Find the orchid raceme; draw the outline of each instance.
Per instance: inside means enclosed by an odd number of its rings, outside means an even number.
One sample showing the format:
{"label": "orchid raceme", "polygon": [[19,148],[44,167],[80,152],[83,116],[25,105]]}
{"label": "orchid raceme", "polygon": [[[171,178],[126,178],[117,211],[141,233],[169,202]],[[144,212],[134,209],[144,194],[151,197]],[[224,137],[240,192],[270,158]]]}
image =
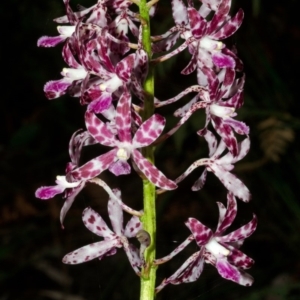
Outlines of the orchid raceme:
{"label": "orchid raceme", "polygon": [[[124,248],[130,263],[141,282],[140,300],[153,300],[155,296],[156,276],[157,267],[172,259],[189,244],[195,240],[200,249],[194,254],[171,276],[167,278],[156,288],[156,293],[168,285],[196,281],[201,275],[205,262],[214,265],[221,276],[242,285],[252,285],[253,278],[243,271],[253,265],[253,260],[238,250],[244,239],[250,236],[256,228],[256,216],[247,224],[229,234],[224,235],[225,230],[231,225],[237,213],[236,197],[247,203],[251,197],[250,192],[244,183],[232,172],[235,163],[244,158],[250,149],[249,128],[244,122],[237,119],[238,111],[243,105],[243,94],[245,79],[242,63],[235,50],[226,45],[226,39],[234,34],[243,21],[244,12],[240,9],[230,17],[231,0],[171,0],[174,25],[164,33],[151,34],[151,23],[159,5],[158,1],[99,0],[89,7],[78,5],[76,10],[72,9],[73,3],[69,0],[63,0],[66,14],[53,20],[62,25],[58,27],[59,37],[42,36],[38,41],[38,46],[51,48],[63,42],[62,55],[65,65],[61,72],[61,79],[49,81],[43,86],[47,99],[56,99],[66,94],[79,99],[75,103],[83,106],[86,129],[74,132],[69,144],[70,161],[63,176],[57,176],[56,185],[39,187],[35,197],[46,200],[60,194],[64,195],[65,201],[60,214],[61,224],[81,190],[90,182],[101,187],[109,194],[108,212],[113,230],[109,228],[100,215],[89,207],[84,210],[82,218],[85,226],[104,240],[80,248],[66,255],[62,262],[69,264],[77,264],[97,258],[103,259],[116,253],[116,248]],[[195,169],[204,166],[204,171],[191,189],[197,191],[203,188],[209,171],[214,173],[228,192],[227,208],[218,202],[220,217],[215,233],[194,218],[189,218],[186,224],[192,234],[165,258],[156,259],[156,250],[156,196],[164,191],[173,190]],[[203,113],[205,121],[194,131],[194,137],[203,139],[208,145],[208,157],[197,159],[185,172],[175,179],[171,179],[155,166],[154,148],[173,135],[195,114]],[[176,96],[163,101],[158,100],[154,92],[155,66],[185,50],[189,53],[190,61],[181,74],[190,75],[189,86]],[[106,169],[116,176],[128,176],[134,170],[141,178],[143,189],[142,210],[137,211],[122,201],[120,190],[112,187],[99,177]],[[154,110],[164,106],[170,106],[184,97],[190,98],[176,109],[170,109],[179,120],[174,127],[165,132],[166,118]],[[99,152],[85,161],[81,161],[82,148],[99,144]],[[133,216],[123,229],[123,210]],[[140,244],[140,250],[128,241],[135,237]],[[178,46],[179,38],[184,41]]]}
{"label": "orchid raceme", "polygon": [[[224,278],[235,282],[241,285],[249,286],[253,283],[253,278],[242,270],[250,268],[253,265],[254,261],[238,249],[245,239],[251,235],[255,231],[257,224],[257,219],[255,214],[250,222],[238,229],[228,234],[223,235],[227,228],[231,225],[235,218],[237,213],[237,206],[235,198],[232,193],[228,193],[227,200],[227,209],[221,202],[217,202],[219,210],[219,222],[215,234],[207,227],[194,218],[189,218],[185,224],[190,230],[195,241],[200,248],[200,250],[187,259],[184,263],[173,275],[166,279],[156,288],[157,292],[168,284],[178,284],[186,282],[191,282],[197,280],[203,271],[204,262],[209,263],[216,267],[220,275]],[[163,261],[167,261],[172,258],[183,249],[184,246],[191,242],[190,236],[186,241],[165,258],[162,258],[156,261],[161,264]]]}

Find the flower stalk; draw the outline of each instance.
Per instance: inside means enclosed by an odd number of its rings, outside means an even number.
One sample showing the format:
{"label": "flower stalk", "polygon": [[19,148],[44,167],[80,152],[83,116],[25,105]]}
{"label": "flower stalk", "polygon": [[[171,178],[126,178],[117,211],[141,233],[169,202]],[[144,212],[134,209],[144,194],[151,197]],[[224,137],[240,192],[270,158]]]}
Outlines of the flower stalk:
{"label": "flower stalk", "polygon": [[[147,179],[143,179],[143,194],[144,214],[141,218],[144,230],[147,231],[150,236],[150,245],[144,251],[145,266],[142,270],[140,282],[140,300],[150,300],[154,299],[155,293],[156,272],[157,268],[152,262],[155,260],[156,250],[156,198],[155,185]],[[142,46],[148,57],[148,61],[150,61],[152,56],[150,24],[149,7],[146,0],[140,0],[139,9],[141,19],[142,35]],[[154,68],[150,64],[148,71],[143,87],[145,94],[144,105],[142,115],[144,121],[150,117],[154,112]],[[143,153],[144,157],[154,164],[154,147],[150,145],[150,146],[144,148]]]}

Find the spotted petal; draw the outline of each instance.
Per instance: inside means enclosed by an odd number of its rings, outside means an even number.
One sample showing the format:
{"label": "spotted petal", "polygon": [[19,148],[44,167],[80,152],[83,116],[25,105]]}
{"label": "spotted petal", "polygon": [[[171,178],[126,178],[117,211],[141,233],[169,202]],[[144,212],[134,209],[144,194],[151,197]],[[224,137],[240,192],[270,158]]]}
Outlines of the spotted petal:
{"label": "spotted petal", "polygon": [[217,202],[217,203],[219,207],[219,220],[215,235],[221,235],[233,222],[236,216],[237,212],[237,205],[236,200],[233,194],[228,192],[227,197],[227,207],[224,212],[224,207],[222,203]]}
{"label": "spotted petal", "polygon": [[133,146],[136,148],[146,147],[147,146],[154,142],[160,135],[164,128],[165,124],[165,118],[157,114],[154,114],[140,126],[136,132],[134,137],[133,140]]}
{"label": "spotted petal", "polygon": [[91,208],[89,207],[83,211],[82,217],[84,225],[92,232],[97,235],[106,238],[111,238],[115,235],[114,234],[109,228],[106,223],[98,213]]}
{"label": "spotted petal", "polygon": [[117,160],[116,155],[118,150],[117,148],[110,151],[91,160],[82,166],[76,169],[71,172],[71,176],[75,179],[82,180],[88,180],[93,178],[99,175],[100,173],[109,168],[109,167],[113,162]]}
{"label": "spotted petal", "polygon": [[236,267],[232,265],[224,258],[217,260],[216,267],[220,275],[224,278],[235,282],[241,285],[247,286],[251,286],[253,282],[253,277],[248,274],[241,271]]}
{"label": "spotted petal", "polygon": [[230,243],[235,242],[241,240],[243,240],[251,235],[256,230],[257,224],[257,218],[254,214],[253,216],[253,218],[250,222],[236,230],[224,236],[220,237],[216,237],[216,239],[218,242],[225,243],[223,242]]}
{"label": "spotted petal", "polygon": [[194,218],[189,218],[187,222],[185,222],[185,225],[189,228],[193,235],[195,239],[195,240],[200,247],[204,245],[209,241],[213,234],[213,233],[211,230],[196,219]]}
{"label": "spotted petal", "polygon": [[141,155],[139,151],[134,149],[132,153],[132,156],[134,161],[138,167],[148,179],[151,182],[158,187],[163,189],[170,190],[177,188],[177,185],[173,181],[169,179],[151,163]]}
{"label": "spotted petal", "polygon": [[105,240],[87,245],[69,253],[63,257],[62,262],[66,264],[77,264],[89,261],[98,257],[101,257],[112,250],[113,248],[121,246],[119,241],[116,239],[107,239],[109,240]]}
{"label": "spotted petal", "polygon": [[[108,202],[108,212],[109,216],[114,232],[118,235],[123,235],[123,211],[118,202],[114,199],[110,198]],[[120,190],[116,189],[112,190],[121,202],[121,194]]]}
{"label": "spotted petal", "polygon": [[114,135],[106,124],[96,117],[94,113],[90,112],[86,112],[85,117],[86,126],[89,132],[99,143],[103,145],[112,147],[116,146],[117,142],[117,140]]}

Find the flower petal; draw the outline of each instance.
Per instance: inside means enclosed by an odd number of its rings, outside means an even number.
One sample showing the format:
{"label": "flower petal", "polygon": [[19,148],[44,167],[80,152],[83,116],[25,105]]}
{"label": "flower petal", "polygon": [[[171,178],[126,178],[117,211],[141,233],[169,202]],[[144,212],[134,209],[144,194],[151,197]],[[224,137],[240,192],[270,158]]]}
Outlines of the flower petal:
{"label": "flower petal", "polygon": [[224,214],[221,212],[224,212],[224,208],[223,204],[219,203],[217,203],[219,207],[219,220],[217,228],[215,232],[215,235],[221,235],[233,222],[236,216],[237,212],[237,205],[236,200],[233,194],[228,192],[227,197],[227,209],[226,209]]}
{"label": "flower petal", "polygon": [[143,157],[139,151],[134,149],[132,152],[132,156],[134,161],[138,167],[142,172],[149,180],[150,181],[158,187],[163,189],[170,190],[177,188],[177,187],[176,183],[169,179],[151,163],[146,159]]}
{"label": "flower petal", "polygon": [[188,24],[188,18],[187,9],[182,0],[172,0],[172,12],[174,20],[176,25],[183,26]]}
{"label": "flower petal", "polygon": [[253,215],[253,219],[250,222],[236,230],[224,236],[220,237],[216,237],[217,242],[226,243],[224,242],[228,243],[235,242],[241,240],[243,240],[251,235],[256,230],[257,224],[257,219],[256,215]]}
{"label": "flower petal", "polygon": [[237,197],[245,202],[249,202],[251,195],[248,189],[243,182],[234,175],[216,164],[209,164],[209,167],[214,174],[218,177],[225,187]]}
{"label": "flower petal", "polygon": [[131,143],[132,139],[131,134],[131,96],[129,92],[125,91],[121,96],[118,102],[118,104],[116,110],[116,116],[115,120],[118,133],[118,136],[121,142],[126,142]]}
{"label": "flower petal", "polygon": [[67,90],[71,85],[73,83],[73,79],[64,77],[64,78],[57,80],[50,81],[45,84],[44,89],[45,94],[48,99],[54,99],[59,97],[63,95],[67,92]]}
{"label": "flower petal", "polygon": [[246,269],[247,269],[253,266],[254,262],[254,260],[248,256],[244,254],[244,253],[237,249],[232,246],[228,245],[229,250],[230,248],[231,253],[227,257],[228,262],[233,265],[239,268]]}
{"label": "flower petal", "polygon": [[166,122],[165,118],[158,114],[154,114],[140,126],[136,132],[132,142],[134,148],[138,148],[145,147],[149,145],[155,141],[160,135],[164,128]]}
{"label": "flower petal", "polygon": [[90,112],[86,112],[85,114],[85,118],[86,126],[90,134],[101,144],[106,146],[115,147],[117,143],[117,140],[114,135],[106,124],[96,117],[94,113]]}
{"label": "flower petal", "polygon": [[67,190],[67,197],[60,212],[60,221],[63,228],[64,228],[63,223],[65,217],[67,213],[74,201],[76,197],[83,188],[85,185],[85,183],[81,183],[78,187],[73,188],[69,190]]}
{"label": "flower petal", "polygon": [[138,232],[138,231],[142,229],[142,224],[140,220],[137,216],[133,216],[128,222],[126,225],[124,232],[124,235],[129,238],[131,238],[135,237]]}
{"label": "flower petal", "polygon": [[128,241],[127,241],[123,243],[123,247],[126,254],[130,263],[136,274],[140,276],[140,269],[142,266],[142,260],[139,255],[139,253],[137,249],[134,245],[128,243]]}
{"label": "flower petal", "polygon": [[91,160],[82,166],[70,172],[70,175],[76,180],[88,180],[93,178],[99,175],[100,173],[109,168],[110,165],[117,159],[116,156],[118,150],[117,148],[110,151]]}
{"label": "flower petal", "polygon": [[253,282],[253,278],[248,274],[241,271],[236,267],[232,265],[225,259],[218,259],[216,263],[216,267],[220,275],[224,278],[235,282],[241,285],[247,286],[251,286]]}
{"label": "flower petal", "polygon": [[37,46],[40,47],[53,47],[66,40],[67,36],[61,35],[53,37],[47,36],[42,36],[42,37],[38,39]]}
{"label": "flower petal", "polygon": [[198,246],[200,247],[204,245],[210,240],[213,235],[213,233],[211,230],[196,219],[194,218],[189,218],[187,222],[185,222],[185,225],[189,228],[193,235]]}
{"label": "flower petal", "polygon": [[53,198],[55,195],[63,193],[65,191],[66,187],[58,185],[54,185],[56,186],[49,186],[41,187],[36,190],[35,195],[36,197],[43,200],[47,200]]}
{"label": "flower petal", "polygon": [[131,173],[131,168],[127,161],[119,160],[110,165],[109,170],[112,173],[116,176],[125,175],[127,175]]}
{"label": "flower petal", "polygon": [[[113,230],[116,234],[120,236],[123,235],[123,211],[121,207],[117,201],[115,199],[111,198],[110,198],[108,202],[108,212],[109,216],[113,229]],[[120,190],[116,189],[113,190],[113,191],[116,197],[121,201],[121,194]]]}
{"label": "flower petal", "polygon": [[207,21],[200,15],[196,9],[192,7],[188,7],[187,12],[188,10],[188,16],[192,34],[196,39],[200,39],[205,34],[207,27]]}
{"label": "flower petal", "polygon": [[83,212],[82,214],[82,218],[83,222],[87,229],[88,229],[92,232],[97,235],[105,238],[106,239],[112,239],[115,235],[109,228],[106,223],[98,213],[88,206]]}
{"label": "flower petal", "polygon": [[120,242],[116,239],[112,239],[108,240],[105,240],[87,245],[69,253],[63,257],[62,262],[66,264],[77,264],[89,261],[98,257],[100,257],[111,251],[114,247],[121,247]]}

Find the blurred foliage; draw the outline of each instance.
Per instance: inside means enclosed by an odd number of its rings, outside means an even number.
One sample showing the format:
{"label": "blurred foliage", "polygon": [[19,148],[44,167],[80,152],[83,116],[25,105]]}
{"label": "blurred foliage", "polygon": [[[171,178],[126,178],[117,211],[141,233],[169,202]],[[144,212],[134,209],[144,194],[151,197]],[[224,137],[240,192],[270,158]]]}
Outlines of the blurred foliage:
{"label": "blurred foliage", "polygon": [[[65,164],[68,160],[67,148],[70,136],[76,129],[85,127],[82,116],[83,110],[76,99],[65,97],[50,102],[45,99],[42,89],[46,81],[59,78],[63,63],[60,54],[61,47],[50,49],[36,48],[36,40],[43,35],[56,35],[56,29],[52,19],[65,13],[62,1],[21,1],[11,0],[4,3],[0,14],[3,25],[2,35],[3,45],[0,53],[3,76],[1,81],[2,93],[0,159],[0,208],[0,300],[47,299],[82,300],[95,299],[138,299],[139,282],[120,249],[117,255],[99,262],[95,260],[84,265],[66,266],[60,262],[63,255],[83,245],[97,241],[96,236],[86,230],[80,218],[82,210],[90,204],[107,218],[106,211],[107,197],[101,189],[90,186],[78,197],[66,219],[65,230],[61,230],[58,218],[62,202],[59,198],[44,202],[34,198],[34,190],[41,185],[51,185],[56,175],[63,173]],[[237,35],[227,41],[230,45],[236,45],[244,62],[247,76],[245,95],[245,105],[238,116],[251,126],[252,147],[248,156],[236,166],[235,170],[252,192],[253,198],[250,204],[239,203],[239,215],[234,224],[237,227],[250,221],[252,210],[259,216],[259,225],[257,231],[243,246],[245,253],[257,260],[250,272],[255,278],[255,284],[250,288],[241,287],[220,278],[214,268],[206,266],[203,274],[197,282],[178,286],[169,286],[158,295],[157,299],[189,300],[198,299],[254,299],[271,300],[298,299],[300,292],[299,227],[300,205],[298,195],[300,180],[299,127],[298,78],[300,35],[297,1],[289,0],[285,1],[275,0],[271,2],[256,0],[248,1],[234,0],[233,12],[242,6],[245,11],[245,20]],[[207,184],[202,191],[194,193],[189,189],[203,170],[196,170],[182,183],[177,191],[161,195],[158,200],[158,257],[168,253],[185,238],[188,232],[183,223],[188,217],[196,217],[209,226],[216,226],[218,213],[215,200],[225,201],[225,190],[213,176],[209,176]],[[157,148],[157,165],[172,178],[178,176],[191,162],[207,153],[206,143],[193,133],[204,123],[203,112],[199,112],[165,144]],[[177,57],[160,65],[157,70],[157,97],[162,100],[172,97],[195,81],[195,75],[185,77],[177,75],[187,63],[188,54],[182,53]],[[114,186],[121,185],[126,203],[140,209],[141,184],[136,175],[117,179],[105,174],[107,180]],[[152,24],[154,34],[163,33],[173,21],[165,16],[170,12],[170,1],[160,0],[157,23]],[[158,270],[158,282],[176,270],[180,263],[196,250],[196,245],[191,245],[178,258]],[[167,127],[171,128],[177,121],[165,107],[158,112],[169,114]],[[188,100],[188,96],[177,105]]]}

